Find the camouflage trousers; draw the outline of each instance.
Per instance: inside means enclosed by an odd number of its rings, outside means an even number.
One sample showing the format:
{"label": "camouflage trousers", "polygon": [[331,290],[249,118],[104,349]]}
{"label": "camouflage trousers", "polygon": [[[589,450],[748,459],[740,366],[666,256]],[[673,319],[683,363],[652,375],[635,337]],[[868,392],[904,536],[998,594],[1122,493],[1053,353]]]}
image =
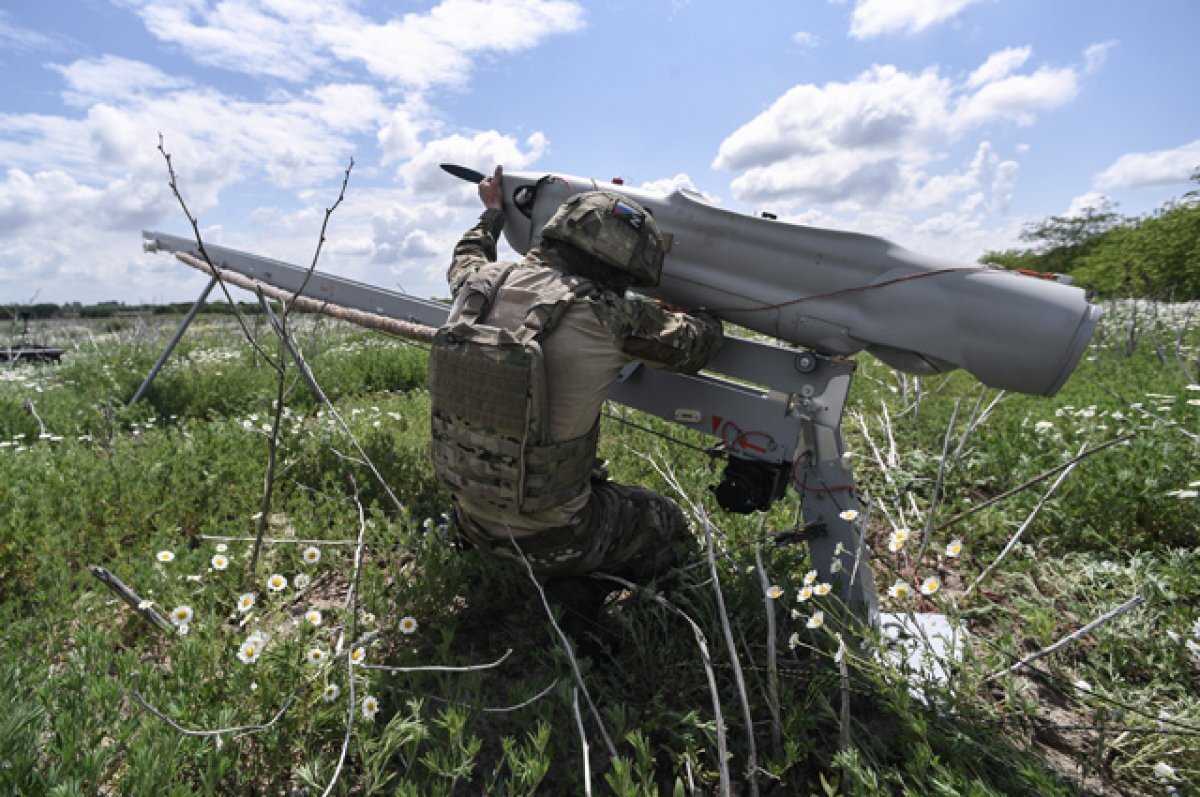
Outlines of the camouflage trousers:
{"label": "camouflage trousers", "polygon": [[[516,539],[516,544],[529,561],[536,575],[543,578],[580,575],[596,572],[604,572],[641,583],[660,575],[677,563],[693,539],[683,512],[672,500],[646,489],[603,481],[593,481],[591,497],[575,524]],[[497,559],[520,562],[520,555],[511,541],[495,537],[483,530],[467,514],[456,508],[455,521],[461,533],[485,554]]]}

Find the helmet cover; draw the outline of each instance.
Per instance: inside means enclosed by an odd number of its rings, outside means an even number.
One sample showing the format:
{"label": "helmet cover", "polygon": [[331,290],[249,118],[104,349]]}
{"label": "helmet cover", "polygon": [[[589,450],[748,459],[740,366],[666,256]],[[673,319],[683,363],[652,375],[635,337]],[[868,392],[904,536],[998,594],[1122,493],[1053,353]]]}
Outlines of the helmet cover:
{"label": "helmet cover", "polygon": [[633,286],[652,287],[659,285],[664,254],[662,234],[652,216],[638,203],[618,193],[606,191],[589,191],[573,195],[562,204],[541,230],[543,237],[570,244],[588,255],[633,278]]}

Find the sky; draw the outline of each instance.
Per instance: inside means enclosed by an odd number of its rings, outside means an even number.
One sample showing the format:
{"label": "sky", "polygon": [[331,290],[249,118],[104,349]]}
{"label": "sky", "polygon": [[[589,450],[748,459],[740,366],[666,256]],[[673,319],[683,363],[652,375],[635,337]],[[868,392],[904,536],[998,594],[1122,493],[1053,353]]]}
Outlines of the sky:
{"label": "sky", "polygon": [[420,296],[443,297],[451,248],[481,209],[472,187],[439,171],[438,163],[595,177],[658,191],[692,188],[724,208],[805,224],[871,233],[933,256],[974,263],[984,252],[1019,246],[1023,225],[1109,202],[1127,216],[1146,214],[1193,188],[1188,176],[1200,165],[1200,108],[1193,77],[1200,73],[1200,3],[1190,0],[594,0],[3,0],[0,20],[0,303],[121,301],[129,304],[194,301],[208,280],[167,255],[141,252],[143,229],[190,236],[192,228],[169,184],[166,152],[205,241],[303,265],[312,262],[323,222],[350,168],[345,197],[330,217],[319,265],[324,271]]}

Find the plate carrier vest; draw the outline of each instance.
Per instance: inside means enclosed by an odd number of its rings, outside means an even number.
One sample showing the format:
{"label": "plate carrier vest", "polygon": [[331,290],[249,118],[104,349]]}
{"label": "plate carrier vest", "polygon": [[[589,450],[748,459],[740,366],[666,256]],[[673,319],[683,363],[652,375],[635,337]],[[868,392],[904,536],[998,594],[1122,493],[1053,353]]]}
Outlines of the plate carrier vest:
{"label": "plate carrier vest", "polygon": [[565,441],[550,441],[547,393],[542,344],[575,300],[596,290],[594,284],[582,277],[566,274],[536,299],[516,333],[485,323],[501,287],[517,264],[497,264],[480,269],[460,290],[447,323],[435,335],[430,354],[429,383],[431,398],[431,450],[434,470],[456,495],[461,493],[505,511],[528,514],[560,506],[585,491],[592,473],[599,431],[599,418],[587,434]]}

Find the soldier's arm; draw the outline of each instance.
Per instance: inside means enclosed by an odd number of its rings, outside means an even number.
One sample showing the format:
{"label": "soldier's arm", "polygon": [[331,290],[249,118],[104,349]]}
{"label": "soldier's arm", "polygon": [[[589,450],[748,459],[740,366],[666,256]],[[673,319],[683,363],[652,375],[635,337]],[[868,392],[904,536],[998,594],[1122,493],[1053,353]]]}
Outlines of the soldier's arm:
{"label": "soldier's arm", "polygon": [[481,215],[478,223],[470,230],[466,232],[455,247],[452,261],[447,277],[452,293],[456,293],[464,282],[481,268],[495,261],[497,257],[497,242],[504,223],[504,214],[499,208],[488,208]]}
{"label": "soldier's arm", "polygon": [[649,301],[621,299],[612,305],[611,310],[625,317],[619,325],[621,332],[619,344],[625,354],[654,366],[674,371],[691,372],[700,370],[715,357],[723,341],[723,330],[720,320],[714,315],[701,310],[686,312],[669,311]]}

